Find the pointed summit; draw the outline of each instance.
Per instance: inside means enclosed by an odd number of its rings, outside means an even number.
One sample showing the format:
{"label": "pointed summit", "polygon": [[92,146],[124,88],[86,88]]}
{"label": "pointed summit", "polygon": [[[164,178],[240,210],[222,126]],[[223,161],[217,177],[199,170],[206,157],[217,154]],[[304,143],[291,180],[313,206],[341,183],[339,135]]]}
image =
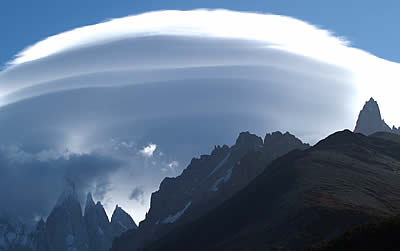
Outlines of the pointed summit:
{"label": "pointed summit", "polygon": [[249,133],[251,132],[245,131],[247,132],[241,132],[238,137],[236,141],[236,147],[242,148],[248,150],[254,150],[263,145],[263,143],[262,138],[261,138],[254,134]]}
{"label": "pointed summit", "polygon": [[55,207],[59,207],[67,203],[67,204],[70,202],[78,202],[78,196],[76,192],[74,183],[70,182],[68,182],[65,187],[63,192],[61,194],[58,199]]}
{"label": "pointed summit", "polygon": [[42,217],[38,223],[37,222],[36,229],[32,235],[32,249],[35,251],[49,251],[49,247],[47,241],[46,223]]}
{"label": "pointed summit", "polygon": [[110,223],[107,216],[105,211],[100,201],[95,204],[91,193],[88,193],[86,205],[85,209],[84,220],[86,226],[87,234],[88,232],[89,246],[91,251],[108,251],[111,246],[112,241],[112,237],[110,234]]}
{"label": "pointed summit", "polygon": [[360,112],[356,125],[354,132],[359,133],[361,133],[365,135],[370,135],[376,132],[390,132],[392,131],[388,125],[382,119],[379,107],[377,102],[371,97],[369,101],[366,102],[363,108]]}
{"label": "pointed summit", "polygon": [[48,245],[50,250],[65,251],[75,250],[84,251],[89,251],[88,242],[88,237],[82,214],[82,210],[74,184],[69,181],[64,191],[59,198],[56,205],[47,219],[46,228]]}
{"label": "pointed summit", "polygon": [[89,211],[90,209],[95,207],[95,203],[93,199],[92,194],[89,192],[87,195],[87,197],[86,202],[84,215],[86,215]]}
{"label": "pointed summit", "polygon": [[264,139],[264,152],[274,158],[277,158],[295,149],[303,150],[308,148],[311,146],[308,144],[304,143],[299,139],[293,135],[288,132],[287,132],[283,134],[279,131],[275,131],[277,132],[267,133]]}
{"label": "pointed summit", "polygon": [[138,227],[137,226],[136,224],[129,214],[125,212],[122,208],[117,205],[116,206],[116,207],[111,218],[111,226],[112,232],[114,236],[118,236],[124,232],[130,229],[134,229]]}

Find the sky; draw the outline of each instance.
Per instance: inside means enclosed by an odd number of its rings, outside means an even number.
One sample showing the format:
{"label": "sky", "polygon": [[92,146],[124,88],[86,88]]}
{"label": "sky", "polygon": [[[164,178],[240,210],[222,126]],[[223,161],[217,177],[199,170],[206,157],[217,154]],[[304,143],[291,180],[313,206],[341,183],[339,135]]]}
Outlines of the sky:
{"label": "sky", "polygon": [[[66,180],[74,180],[82,198],[91,191],[96,199],[102,201],[109,216],[117,203],[127,210],[137,222],[142,220],[149,206],[151,193],[155,191],[164,177],[179,175],[193,157],[210,152],[216,144],[232,144],[241,131],[250,131],[263,137],[265,133],[278,130],[291,132],[304,141],[311,144],[337,130],[352,129],[363,103],[372,96],[378,101],[384,118],[391,125],[399,125],[399,63],[394,45],[398,44],[396,3],[387,1],[385,5],[373,5],[359,1],[337,1],[322,5],[321,1],[279,1],[240,3],[225,2],[151,1],[142,2],[113,1],[112,5],[107,1],[2,1],[0,8],[0,29],[8,39],[1,41],[0,59],[3,69],[0,73],[0,192],[0,203],[20,215],[37,218],[48,214],[62,190]],[[188,10],[207,7],[231,10],[148,11],[171,9]]]}
{"label": "sky", "polygon": [[295,0],[247,1],[212,0],[192,1],[173,0],[169,1],[156,0],[142,1],[136,1],[118,0],[114,1],[100,0],[87,0],[55,1],[49,0],[31,1],[18,0],[14,1],[6,0],[0,2],[0,28],[3,37],[0,50],[0,64],[7,62],[20,50],[46,37],[78,27],[97,23],[109,19],[156,10],[171,9],[187,10],[201,8],[221,8],[235,10],[267,13],[291,16],[309,22],[325,29],[331,30],[340,36],[344,36],[357,47],[370,52],[380,57],[393,61],[400,62],[400,53],[394,53],[400,41],[400,35],[396,32],[399,19],[400,2],[396,0],[372,1],[353,0],[349,1],[342,0],[334,1],[309,0],[305,1]]}

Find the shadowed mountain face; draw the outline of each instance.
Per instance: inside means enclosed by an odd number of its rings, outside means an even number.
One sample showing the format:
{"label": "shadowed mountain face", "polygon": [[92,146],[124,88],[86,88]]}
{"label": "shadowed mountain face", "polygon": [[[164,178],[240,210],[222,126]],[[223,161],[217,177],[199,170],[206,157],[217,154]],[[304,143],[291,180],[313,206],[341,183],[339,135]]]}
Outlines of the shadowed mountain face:
{"label": "shadowed mountain face", "polygon": [[400,242],[398,241],[400,229],[400,217],[389,217],[382,220],[369,222],[358,226],[342,235],[341,236],[330,241],[323,242],[312,247],[307,251],[343,251],[352,250],[375,251],[377,250],[394,251],[400,250]]}
{"label": "shadowed mountain face", "polygon": [[390,128],[385,122],[382,118],[378,104],[372,97],[370,100],[366,102],[363,108],[360,112],[356,125],[354,132],[359,133],[366,135],[370,135],[376,132],[389,132],[396,133],[400,134],[400,128],[395,128],[397,127]]}
{"label": "shadowed mountain face", "polygon": [[[302,151],[294,151],[274,161],[253,181],[245,188],[216,208],[192,223],[181,225],[159,240],[148,245],[147,250],[303,250],[307,247],[322,240],[330,239],[343,233],[348,228],[369,220],[400,213],[400,143],[380,137],[369,137],[346,130],[329,136],[310,149]],[[247,169],[257,165],[258,161],[253,158],[252,162],[246,162]]]}
{"label": "shadowed mountain face", "polygon": [[145,246],[152,241],[159,238],[179,226],[190,222],[220,205],[226,200],[249,184],[254,178],[264,171],[265,167],[273,160],[295,149],[305,149],[309,147],[291,134],[276,132],[266,135],[264,141],[259,137],[248,132],[242,132],[232,147],[224,146],[216,146],[210,155],[202,155],[199,159],[195,158],[179,177],[173,178],[167,178],[163,180],[158,191],[152,194],[150,209],[145,220],[141,222],[139,228],[125,233],[113,242],[113,251],[132,250]]}

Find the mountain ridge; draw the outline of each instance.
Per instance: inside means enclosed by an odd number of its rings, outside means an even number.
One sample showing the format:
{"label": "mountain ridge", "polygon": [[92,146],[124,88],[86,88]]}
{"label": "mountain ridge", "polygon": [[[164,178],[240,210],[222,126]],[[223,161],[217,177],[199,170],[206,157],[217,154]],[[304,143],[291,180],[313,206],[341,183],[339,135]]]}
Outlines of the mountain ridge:
{"label": "mountain ridge", "polygon": [[[279,132],[267,133],[264,139],[248,132],[241,132],[232,146],[215,146],[210,155],[202,155],[198,158],[194,158],[180,176],[173,178],[166,178],[161,182],[159,190],[153,193],[151,199],[151,206],[145,220],[141,222],[138,229],[125,232],[113,242],[112,250],[129,250],[119,244],[126,241],[131,243],[130,249],[140,248],[155,239],[166,234],[177,226],[190,222],[214,208],[243,188],[263,171],[265,164],[269,163],[274,159],[295,149],[305,149],[309,147],[294,136],[287,132],[283,133]],[[260,161],[255,165],[248,165],[255,160]]]}
{"label": "mountain ridge", "polygon": [[400,143],[375,137],[368,137],[345,130],[333,134],[307,150],[295,150],[275,160],[251,183],[217,208],[191,223],[176,229],[148,246],[145,250],[225,250],[262,249],[302,250],[313,243],[336,236],[353,226],[371,220],[400,213],[400,177],[397,173],[400,169]]}

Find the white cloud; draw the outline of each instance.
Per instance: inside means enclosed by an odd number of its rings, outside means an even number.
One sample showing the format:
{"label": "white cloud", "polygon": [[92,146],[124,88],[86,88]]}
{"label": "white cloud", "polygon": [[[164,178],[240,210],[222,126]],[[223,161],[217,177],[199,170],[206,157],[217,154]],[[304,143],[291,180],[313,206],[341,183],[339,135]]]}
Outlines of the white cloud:
{"label": "white cloud", "polygon": [[155,144],[150,143],[141,150],[139,151],[139,155],[140,154],[145,157],[152,157],[157,147],[157,145]]}
{"label": "white cloud", "polygon": [[179,167],[179,162],[177,161],[173,161],[169,163],[168,164],[168,168],[169,168],[174,171],[175,171],[175,169]]}
{"label": "white cloud", "polygon": [[[193,71],[193,68],[214,69],[221,66],[251,66],[274,67],[295,72],[326,75],[335,74],[334,66],[347,70],[352,74],[352,87],[355,91],[352,105],[359,106],[372,95],[380,101],[382,113],[390,124],[400,122],[395,108],[400,106],[400,99],[398,99],[400,77],[398,73],[400,68],[399,64],[381,59],[369,53],[352,47],[346,39],[336,36],[331,32],[294,18],[283,16],[230,11],[226,10],[204,10],[182,11],[169,10],[152,12],[110,20],[99,24],[82,27],[52,36],[36,43],[17,54],[4,71],[0,73],[0,105],[51,92],[93,86],[111,86],[190,78],[207,75],[202,71]],[[308,62],[302,63],[291,62],[287,55],[296,55],[333,65],[331,71],[321,71]],[[221,77],[221,72],[214,76]],[[169,36],[169,40],[161,39]]]}
{"label": "white cloud", "polygon": [[160,11],[110,20],[102,23],[83,27],[52,36],[31,46],[20,52],[10,64],[19,64],[39,59],[58,53],[82,47],[88,47],[96,44],[108,42],[128,37],[141,37],[159,35],[179,35],[206,37],[245,39],[266,42],[278,45],[282,48],[317,57],[331,58],[334,52],[322,50],[323,47],[330,47],[338,49],[340,45],[346,46],[349,42],[342,38],[333,36],[330,32],[315,27],[302,21],[290,17],[275,15],[270,15],[222,10],[205,10],[185,11],[170,10],[166,11]]}

